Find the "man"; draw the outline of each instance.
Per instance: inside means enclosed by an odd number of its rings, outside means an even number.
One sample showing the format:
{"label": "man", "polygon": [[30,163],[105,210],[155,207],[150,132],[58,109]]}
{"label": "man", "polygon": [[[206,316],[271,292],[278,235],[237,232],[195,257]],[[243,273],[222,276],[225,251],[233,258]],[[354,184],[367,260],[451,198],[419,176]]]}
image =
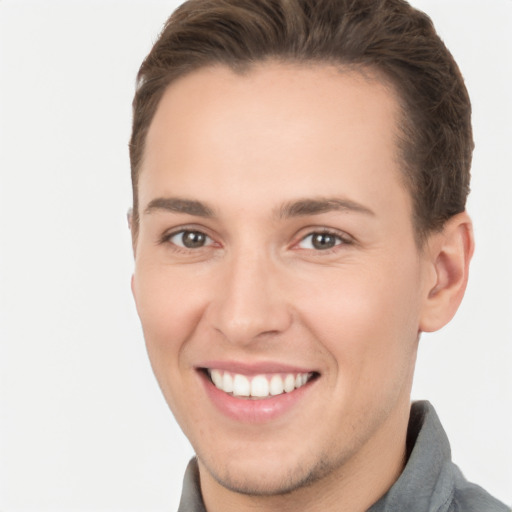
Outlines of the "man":
{"label": "man", "polygon": [[472,147],[469,99],[458,68],[426,17],[401,0],[190,0],[174,13],[139,71],[130,150],[134,199],[131,223],[136,264],[132,287],[153,368],[167,402],[198,455],[187,470],[180,511],[280,510],[409,511],[445,510],[504,511],[508,509],[480,488],[466,482],[450,460],[448,443],[432,407],[426,403],[410,405],[410,393],[420,332],[438,330],[454,316],[464,293],[473,246],[471,222],[465,211]]}

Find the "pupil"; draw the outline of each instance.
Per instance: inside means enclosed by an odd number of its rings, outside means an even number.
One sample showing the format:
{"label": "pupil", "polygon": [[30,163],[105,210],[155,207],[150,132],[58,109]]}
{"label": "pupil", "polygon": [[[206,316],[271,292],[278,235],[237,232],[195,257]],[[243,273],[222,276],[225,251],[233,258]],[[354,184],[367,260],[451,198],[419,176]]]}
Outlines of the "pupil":
{"label": "pupil", "polygon": [[185,247],[190,248],[195,248],[202,247],[205,242],[205,236],[203,233],[190,231],[183,234],[182,240]]}
{"label": "pupil", "polygon": [[313,236],[312,245],[317,249],[328,249],[334,247],[335,243],[335,237],[332,235],[324,233],[318,233]]}

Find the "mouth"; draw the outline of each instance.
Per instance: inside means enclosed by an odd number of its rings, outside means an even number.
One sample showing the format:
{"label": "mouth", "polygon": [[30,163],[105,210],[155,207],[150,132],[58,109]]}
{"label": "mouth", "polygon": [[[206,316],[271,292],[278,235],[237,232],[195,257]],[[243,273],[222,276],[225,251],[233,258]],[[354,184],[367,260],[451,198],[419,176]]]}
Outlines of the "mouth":
{"label": "mouth", "polygon": [[202,370],[217,389],[229,395],[234,397],[252,400],[260,400],[291,393],[296,390],[305,386],[320,375],[316,372],[298,372],[246,375],[213,368],[204,368]]}

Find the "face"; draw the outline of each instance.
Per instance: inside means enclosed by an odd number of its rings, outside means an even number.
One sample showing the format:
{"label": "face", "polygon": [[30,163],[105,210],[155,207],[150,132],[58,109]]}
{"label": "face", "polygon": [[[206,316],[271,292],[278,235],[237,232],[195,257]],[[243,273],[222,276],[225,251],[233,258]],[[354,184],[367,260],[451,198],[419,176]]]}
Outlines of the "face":
{"label": "face", "polygon": [[341,472],[367,467],[392,445],[407,423],[409,396],[424,299],[427,293],[427,261],[415,243],[411,199],[402,184],[396,146],[398,108],[393,92],[376,79],[323,66],[306,67],[266,63],[241,76],[223,67],[199,70],[169,86],[150,126],[139,185],[140,217],[133,290],[152,366],[167,402],[198,455],[202,473],[229,489],[256,494],[282,493]]}

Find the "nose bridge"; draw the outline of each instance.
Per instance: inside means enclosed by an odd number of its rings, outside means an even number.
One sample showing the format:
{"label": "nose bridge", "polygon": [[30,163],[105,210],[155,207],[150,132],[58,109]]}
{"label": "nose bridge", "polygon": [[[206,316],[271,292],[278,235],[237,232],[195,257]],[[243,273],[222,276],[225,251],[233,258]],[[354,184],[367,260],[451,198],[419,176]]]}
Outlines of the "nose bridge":
{"label": "nose bridge", "polygon": [[223,277],[220,290],[212,305],[214,327],[223,334],[226,339],[232,343],[249,344],[265,335],[278,334],[287,328],[292,319],[282,292],[279,286],[279,271],[278,266],[264,250],[253,250],[249,248],[234,250],[225,263]]}

